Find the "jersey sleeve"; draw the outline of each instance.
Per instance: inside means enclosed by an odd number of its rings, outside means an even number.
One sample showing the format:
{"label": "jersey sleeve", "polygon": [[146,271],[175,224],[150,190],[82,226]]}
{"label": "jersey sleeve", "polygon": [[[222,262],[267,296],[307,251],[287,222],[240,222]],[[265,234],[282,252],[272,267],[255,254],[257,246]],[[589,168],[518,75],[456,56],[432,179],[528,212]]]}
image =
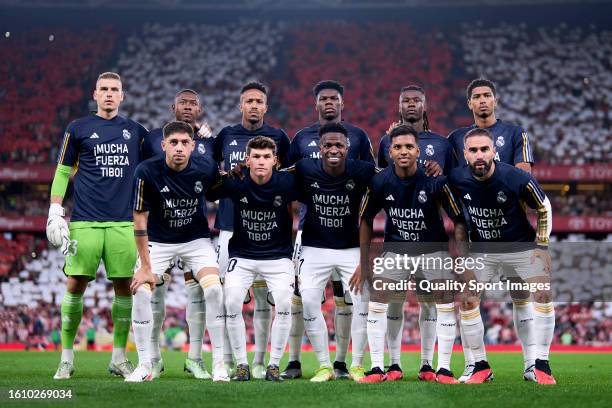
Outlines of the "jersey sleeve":
{"label": "jersey sleeve", "polygon": [[210,189],[206,192],[205,196],[207,200],[213,202],[221,199],[230,197],[237,186],[237,181],[232,177],[226,174],[225,175],[217,177],[215,182]]}
{"label": "jersey sleeve", "polygon": [[457,166],[457,162],[455,153],[453,147],[451,143],[447,141],[446,144],[446,149],[444,163],[443,174],[446,175],[450,174],[451,170]]}
{"label": "jersey sleeve", "polygon": [[513,136],[514,158],[514,164],[524,162],[533,164],[534,162],[533,155],[527,132],[523,128],[518,128]]}
{"label": "jersey sleeve", "polygon": [[374,164],[376,163],[372,146],[369,138],[366,132],[362,130],[359,134],[360,140],[360,157],[359,155],[360,160],[368,162]]}
{"label": "jersey sleeve", "polygon": [[141,212],[149,211],[151,207],[151,203],[153,196],[153,189],[148,176],[142,165],[139,165],[136,170],[133,185],[133,210]]}
{"label": "jersey sleeve", "polygon": [[387,134],[384,134],[381,138],[379,143],[378,154],[378,167],[383,168],[384,168],[388,167],[389,163],[387,159],[388,151],[389,147],[388,144],[388,140],[389,138]]}
{"label": "jersey sleeve", "polygon": [[367,190],[361,206],[360,213],[360,217],[370,220],[374,219],[383,207],[383,205],[380,197],[382,195],[377,186],[377,184],[374,179],[374,181]]}
{"label": "jersey sleeve", "polygon": [[292,164],[291,160],[289,158],[290,142],[288,136],[284,130],[280,130],[281,138],[280,136],[279,146],[277,146],[277,155],[281,168],[285,168]]}
{"label": "jersey sleeve", "polygon": [[213,159],[219,163],[223,162],[223,146],[224,132],[222,129],[214,139],[213,146]]}
{"label": "jersey sleeve", "polygon": [[437,201],[444,209],[447,214],[454,222],[463,221],[462,211],[459,202],[455,197],[445,176],[441,176],[433,179],[434,187],[434,193]]}
{"label": "jersey sleeve", "polygon": [[60,149],[58,153],[58,157],[57,162],[59,164],[71,167],[75,165],[78,160],[79,152],[79,144],[76,133],[76,130],[73,122],[66,128]]}
{"label": "jersey sleeve", "polygon": [[288,155],[288,159],[289,165],[292,165],[298,162],[301,158],[299,150],[299,139],[298,134],[296,134],[290,143]]}
{"label": "jersey sleeve", "polygon": [[549,200],[535,179],[530,174],[522,172],[526,175],[519,188],[519,198],[531,208],[536,210],[537,216],[536,242],[538,245],[547,246],[552,228],[552,208]]}

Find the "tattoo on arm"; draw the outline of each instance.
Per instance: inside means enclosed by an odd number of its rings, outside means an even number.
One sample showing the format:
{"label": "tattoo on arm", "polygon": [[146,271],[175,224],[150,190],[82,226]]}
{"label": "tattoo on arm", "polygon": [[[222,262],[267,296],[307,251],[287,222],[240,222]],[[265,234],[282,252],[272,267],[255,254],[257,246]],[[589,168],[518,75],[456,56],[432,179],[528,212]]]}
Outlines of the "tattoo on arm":
{"label": "tattoo on arm", "polygon": [[138,237],[147,236],[147,230],[134,230],[134,236]]}

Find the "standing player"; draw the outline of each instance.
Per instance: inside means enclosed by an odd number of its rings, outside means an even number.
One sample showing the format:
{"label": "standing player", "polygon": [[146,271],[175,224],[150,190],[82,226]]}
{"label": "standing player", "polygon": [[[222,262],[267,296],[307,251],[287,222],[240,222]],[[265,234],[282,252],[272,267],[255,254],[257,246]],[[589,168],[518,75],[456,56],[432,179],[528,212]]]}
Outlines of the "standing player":
{"label": "standing player", "polygon": [[[120,75],[108,71],[98,77],[93,97],[97,104],[97,112],[76,120],[67,126],[59,153],[58,164],[51,189],[51,202],[46,230],[48,239],[53,245],[61,248],[66,257],[64,271],[68,278],[67,289],[61,304],[61,314],[62,352],[60,365],[53,379],[67,379],[72,376],[74,369],[73,345],[83,313],[83,296],[89,281],[95,279],[100,260],[103,259],[107,276],[112,282],[115,294],[112,309],[114,340],[109,372],[126,377],[134,370],[124,353],[129,332],[132,301],[129,285],[136,259],[136,249],[133,238],[133,224],[131,210],[131,184],[135,169],[139,161],[141,144],[147,133],[146,129],[138,123],[118,115],[118,109],[124,97]],[[64,218],[65,213],[62,204],[73,166],[76,170],[74,178],[75,203],[69,228]]]}
{"label": "standing player", "polygon": [[[295,164],[296,181],[300,188],[299,200],[306,206],[300,255],[298,263],[298,278],[303,308],[303,319],[310,341],[321,366],[310,381],[319,382],[332,380],[338,370],[338,360],[332,370],[328,347],[328,330],[321,308],[321,300],[326,285],[333,272],[340,278],[344,293],[349,291],[349,280],[359,262],[359,243],[358,239],[359,207],[376,169],[372,163],[348,159],[348,133],[346,128],[338,123],[322,125],[319,130],[321,159],[302,159]],[[353,359],[349,375],[356,381],[363,377],[362,359],[366,332],[367,300],[360,295],[351,294],[355,310],[349,325],[353,339]]]}
{"label": "standing player", "polygon": [[[201,357],[202,340],[204,335],[206,306],[202,289],[194,279],[192,271],[186,271],[184,276],[187,295],[186,318],[189,331],[189,349],[187,358],[184,365],[184,370],[199,379],[210,379],[210,375]],[[193,155],[198,156],[212,157],[212,150],[213,141],[211,129],[206,122],[201,124],[197,122],[202,112],[202,105],[198,94],[193,89],[183,89],[176,94],[171,108],[177,121],[187,122],[195,131],[195,147]],[[151,301],[153,310],[153,327],[151,343],[152,349],[153,378],[157,378],[164,369],[159,343],[160,333],[165,316],[165,298],[170,282],[170,273],[175,263],[180,269],[183,264],[180,260],[176,260],[166,272],[163,277],[162,281],[153,292]],[[165,156],[162,146],[163,134],[163,128],[151,130],[143,145],[143,160],[156,156]]]}
{"label": "standing player", "polygon": [[[365,131],[347,122],[342,122],[342,113],[344,106],[344,87],[336,81],[326,80],[317,83],[313,89],[315,100],[315,109],[318,114],[318,122],[297,132],[291,143],[289,154],[290,163],[294,163],[303,158],[320,158],[320,128],[325,125],[342,123],[348,134],[348,159],[359,160],[374,163],[374,158],[370,141]],[[349,374],[345,362],[349,344],[352,316],[352,302],[335,270],[332,276],[332,284],[336,306],[335,315],[336,357],[334,363],[335,378],[348,378]],[[302,301],[296,285],[296,292],[292,302],[292,327],[290,337],[290,360],[288,366],[282,374],[284,378],[301,378],[301,344],[304,331],[303,310]],[[294,248],[294,261],[298,262],[304,218],[304,208],[300,210],[300,222]],[[365,347],[365,343],[353,347],[353,353],[356,349]]]}
{"label": "standing player", "polygon": [[[486,79],[479,78],[472,81],[467,88],[467,104],[474,116],[474,124],[468,127],[463,127],[455,130],[449,134],[448,139],[453,146],[460,167],[467,164],[464,155],[464,137],[471,129],[480,128],[489,130],[493,136],[496,149],[495,160],[515,166],[529,173],[534,160],[527,133],[521,127],[504,122],[496,118],[495,109],[497,105],[497,91],[494,83]],[[524,377],[531,381],[535,380],[533,372],[535,354],[534,331],[533,325],[534,319],[533,305],[530,300],[530,293],[526,291],[510,291],[513,302],[513,316],[517,333],[523,349],[525,372]],[[474,360],[461,335],[465,359],[465,373],[459,378],[463,382],[469,378],[474,367]]]}
{"label": "standing player", "polygon": [[[493,160],[497,153],[494,144],[494,137],[488,129],[474,128],[464,136],[464,156],[469,166],[454,169],[449,176],[449,183],[463,203],[468,213],[471,241],[482,247],[488,244],[483,269],[474,271],[479,282],[488,282],[501,266],[508,275],[518,278],[523,283],[550,285],[551,260],[547,247],[552,224],[551,206],[547,197],[531,175],[510,165]],[[551,291],[539,288],[534,294],[534,318],[533,329],[535,340],[535,366],[533,372],[536,382],[543,384],[555,384],[549,365],[548,357],[555,326],[555,317]],[[479,293],[472,297],[468,292],[464,297],[461,308],[461,323],[466,340],[475,360],[475,367],[471,376],[465,383],[481,383],[490,379],[492,372],[487,362],[484,344],[484,328],[480,314]],[[537,231],[532,228],[525,211],[525,205],[537,211]]]}
{"label": "standing player", "polygon": [[[375,176],[363,206],[360,230],[361,263],[350,282],[358,292],[365,282],[371,283],[373,278],[369,254],[374,218],[382,208],[386,214],[385,236],[384,243],[385,257],[393,258],[398,254],[405,254],[417,258],[422,255],[432,263],[447,256],[448,240],[439,208],[443,207],[447,213],[455,222],[455,239],[465,240],[465,227],[462,221],[462,213],[449,188],[444,177],[431,178],[426,176],[423,168],[416,165],[420,153],[417,130],[405,125],[400,125],[392,130],[389,136],[391,145],[389,152],[394,164]],[[391,366],[388,373],[384,374],[384,338],[387,331],[387,309],[393,291],[381,286],[374,285],[370,295],[367,331],[372,363],[372,368],[360,382],[377,382],[402,379],[400,368]],[[436,381],[443,383],[457,383],[450,369],[450,362],[455,335],[456,324],[452,292],[436,291],[434,295],[438,317],[433,331],[437,334],[439,348]],[[404,284],[416,271],[419,279],[434,282],[452,280],[452,272],[442,266],[422,266],[414,271],[397,267],[386,269],[376,277],[377,284]],[[395,294],[401,294],[405,299],[407,286],[403,285],[401,290],[395,290]]]}
{"label": "standing player", "polygon": [[[214,157],[222,166],[225,171],[229,171],[238,164],[244,161],[247,143],[255,136],[267,136],[274,140],[277,147],[276,153],[281,167],[287,167],[287,155],[289,147],[289,138],[283,130],[272,127],[264,122],[264,117],[267,111],[267,88],[259,82],[249,82],[243,86],[240,92],[240,111],[242,115],[242,123],[223,128],[214,140],[213,151]],[[253,292],[255,299],[254,323],[255,339],[255,353],[253,363],[253,377],[259,379],[265,376],[264,360],[267,347],[272,317],[271,307],[268,301],[268,289],[263,279],[256,277],[253,286]],[[226,269],[228,258],[228,243],[233,231],[233,202],[229,199],[222,199],[219,204],[214,226],[220,230],[218,243],[219,263],[222,278]],[[231,367],[233,363],[230,351],[226,346],[226,364]]]}
{"label": "standing player", "polygon": [[138,367],[125,380],[129,382],[139,382],[152,380],[151,339],[153,324],[153,313],[151,299],[153,285],[161,283],[164,273],[173,259],[180,256],[189,270],[196,271],[195,277],[202,289],[207,302],[206,321],[212,344],[213,381],[230,381],[223,363],[223,336],[224,330],[223,295],[214,248],[212,244],[206,216],[204,194],[214,184],[218,177],[217,164],[210,158],[190,157],[194,148],[193,129],[185,122],[175,121],[164,126],[162,144],[165,154],[145,161],[139,165],[136,171],[134,185],[134,231],[140,262],[140,266],[134,276],[131,287],[134,293],[134,305],[132,313],[132,321],[139,360]]}
{"label": "standing player", "polygon": [[[410,85],[401,89],[399,100],[399,111],[400,121],[392,124],[391,129],[402,124],[412,126],[418,133],[418,141],[420,152],[417,162],[419,166],[423,166],[427,176],[435,177],[448,174],[456,164],[452,146],[446,138],[431,131],[426,110],[426,96],[424,91],[420,86]],[[436,336],[436,304],[430,294],[424,293],[417,287],[417,296],[419,303],[419,324],[421,340],[421,367],[419,371],[418,378],[425,381],[435,381],[436,377],[435,372],[432,367]],[[390,377],[401,375],[401,335],[403,331],[405,295],[402,293],[392,296],[389,302],[388,313],[387,337],[390,360]],[[390,136],[386,133],[381,139],[378,152],[378,159],[379,167],[384,168],[393,162],[390,157]]]}
{"label": "standing player", "polygon": [[295,180],[292,174],[276,171],[276,144],[270,137],[258,136],[248,141],[246,149],[246,168],[241,169],[240,177],[224,176],[219,184],[213,187],[207,197],[211,200],[226,198],[233,202],[234,232],[228,244],[229,257],[224,284],[227,329],[232,350],[237,362],[235,374],[232,379],[238,381],[249,381],[251,376],[246,354],[246,331],[242,313],[244,296],[258,275],[263,278],[274,299],[276,316],[272,324],[270,360],[265,373],[265,379],[271,381],[282,381],[278,365],[285,349],[290,329],[290,305],[293,288],[293,264],[291,260],[292,210],[291,206],[295,193]]}

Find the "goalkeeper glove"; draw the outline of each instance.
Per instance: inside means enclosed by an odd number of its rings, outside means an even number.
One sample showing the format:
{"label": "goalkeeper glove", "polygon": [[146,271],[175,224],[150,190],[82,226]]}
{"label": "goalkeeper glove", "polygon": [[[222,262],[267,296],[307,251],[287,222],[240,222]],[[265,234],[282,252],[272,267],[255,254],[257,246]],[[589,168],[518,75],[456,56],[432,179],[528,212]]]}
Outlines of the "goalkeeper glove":
{"label": "goalkeeper glove", "polygon": [[65,213],[64,208],[59,204],[53,202],[50,206],[46,229],[47,238],[52,245],[56,247],[61,247],[62,253],[66,254],[69,248],[70,238],[68,226],[64,218]]}

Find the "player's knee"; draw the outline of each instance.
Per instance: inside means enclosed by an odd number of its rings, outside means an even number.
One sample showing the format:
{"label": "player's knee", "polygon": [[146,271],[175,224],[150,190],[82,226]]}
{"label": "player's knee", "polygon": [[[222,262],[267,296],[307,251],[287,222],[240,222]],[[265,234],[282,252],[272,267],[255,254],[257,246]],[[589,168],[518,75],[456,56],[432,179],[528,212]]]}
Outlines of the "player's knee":
{"label": "player's knee", "polygon": [[279,312],[283,312],[283,316],[289,316],[291,309],[291,292],[289,291],[285,293],[281,292],[274,292],[275,306],[275,311],[277,316],[279,316]]}
{"label": "player's knee", "polygon": [[150,305],[151,303],[152,292],[147,283],[139,287],[133,295],[134,301],[133,303],[134,307],[142,307],[146,305]]}
{"label": "player's knee", "polygon": [[552,295],[551,291],[536,291],[533,295],[534,301],[538,303],[548,303],[552,302]]}
{"label": "player's knee", "polygon": [[480,303],[479,299],[475,297],[471,296],[466,297],[461,299],[461,304],[460,308],[465,311],[468,310],[472,310],[479,307]]}

